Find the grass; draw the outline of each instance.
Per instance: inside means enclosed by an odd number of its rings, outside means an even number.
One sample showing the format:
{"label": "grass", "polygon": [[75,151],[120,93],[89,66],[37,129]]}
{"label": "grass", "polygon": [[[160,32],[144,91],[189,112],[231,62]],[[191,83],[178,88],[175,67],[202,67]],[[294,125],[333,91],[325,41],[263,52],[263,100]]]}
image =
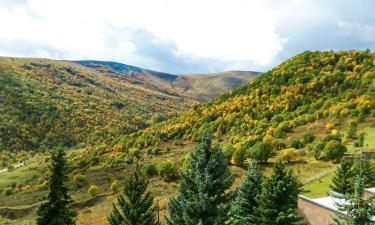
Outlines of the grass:
{"label": "grass", "polygon": [[329,195],[328,194],[330,189],[329,186],[331,183],[332,179],[334,175],[334,172],[331,172],[319,178],[312,181],[313,182],[308,183],[303,186],[303,190],[301,194],[302,194],[308,197],[313,198],[321,197]]}

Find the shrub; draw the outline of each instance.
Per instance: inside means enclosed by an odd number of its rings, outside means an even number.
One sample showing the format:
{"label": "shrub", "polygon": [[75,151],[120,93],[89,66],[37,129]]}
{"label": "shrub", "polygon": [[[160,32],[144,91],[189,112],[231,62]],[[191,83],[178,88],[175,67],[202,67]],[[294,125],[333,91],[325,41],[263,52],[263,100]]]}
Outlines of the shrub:
{"label": "shrub", "polygon": [[279,140],[275,140],[273,141],[272,142],[272,148],[275,150],[281,150],[287,147],[287,145],[283,142]]}
{"label": "shrub", "polygon": [[156,166],[153,164],[147,164],[146,166],[145,164],[144,171],[145,169],[145,174],[150,177],[153,176],[157,175],[158,173]]}
{"label": "shrub", "polygon": [[115,179],[112,183],[111,186],[111,190],[115,193],[119,191],[121,186],[121,185],[119,181]]}
{"label": "shrub", "polygon": [[77,173],[73,178],[74,182],[79,183],[81,183],[85,181],[85,176],[79,173]]}
{"label": "shrub", "polygon": [[128,164],[132,164],[133,162],[133,158],[128,156],[124,158],[124,162]]}
{"label": "shrub", "polygon": [[235,150],[234,146],[233,145],[229,143],[230,144],[226,144],[222,147],[222,151],[225,157],[229,160],[232,158],[233,153]]}
{"label": "shrub", "polygon": [[98,188],[96,185],[91,185],[88,189],[88,194],[93,197],[97,195],[99,193],[99,189]]}
{"label": "shrub", "polygon": [[276,138],[280,138],[284,137],[285,134],[283,130],[279,128],[275,128],[277,129],[274,129],[272,135],[274,135],[272,136]]}
{"label": "shrub", "polygon": [[331,160],[335,162],[339,161],[344,154],[347,150],[345,145],[342,144],[336,140],[330,140],[325,146],[323,150],[325,158],[328,160]]}
{"label": "shrub", "polygon": [[308,146],[309,153],[316,159],[314,160],[319,160],[321,157],[322,152],[325,146],[325,142],[321,141],[317,141],[313,143],[312,143],[309,145]]}
{"label": "shrub", "polygon": [[247,154],[246,148],[244,146],[240,146],[239,149],[238,149],[233,152],[232,159],[232,163],[237,166],[243,166],[244,161],[245,161]]}
{"label": "shrub", "polygon": [[297,152],[295,148],[286,148],[288,149],[284,149],[279,152],[277,158],[280,160],[284,162],[288,162],[288,163],[296,159],[297,157]]}
{"label": "shrub", "polygon": [[304,147],[302,142],[299,140],[292,140],[291,144],[291,148],[299,149],[303,147]]}
{"label": "shrub", "polygon": [[342,141],[342,139],[339,134],[333,135],[334,134],[329,134],[325,136],[322,138],[322,141],[326,143],[332,140],[335,140],[341,143]]}
{"label": "shrub", "polygon": [[13,164],[9,163],[7,167],[8,172],[10,172],[14,171],[15,168]]}
{"label": "shrub", "polygon": [[175,180],[177,178],[178,174],[176,166],[172,161],[168,160],[167,161],[161,162],[157,167],[158,174],[163,180],[168,182],[171,181]]}
{"label": "shrub", "polygon": [[161,153],[161,148],[157,147],[155,147],[152,152],[153,155],[160,155]]}
{"label": "shrub", "polygon": [[265,142],[259,141],[261,142],[258,142],[253,146],[249,149],[249,154],[250,158],[260,163],[267,163],[268,160],[271,156],[273,152],[272,145],[270,142]]}
{"label": "shrub", "polygon": [[13,189],[11,188],[6,188],[3,193],[4,193],[5,196],[8,196],[13,194]]}
{"label": "shrub", "polygon": [[139,158],[140,156],[140,152],[141,152],[139,148],[133,148],[131,149],[130,150],[130,154],[131,156]]}
{"label": "shrub", "polygon": [[304,133],[302,136],[303,143],[306,145],[306,144],[311,143],[315,140],[315,137],[312,133],[308,132],[309,133]]}

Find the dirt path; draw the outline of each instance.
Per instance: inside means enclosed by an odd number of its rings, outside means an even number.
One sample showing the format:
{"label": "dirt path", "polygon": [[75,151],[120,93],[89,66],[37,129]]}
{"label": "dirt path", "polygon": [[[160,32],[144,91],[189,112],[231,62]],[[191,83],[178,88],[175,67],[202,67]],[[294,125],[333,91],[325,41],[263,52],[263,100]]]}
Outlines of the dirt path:
{"label": "dirt path", "polygon": [[[20,167],[24,166],[24,162],[20,163],[16,163],[18,164],[14,165],[14,169],[20,168]],[[2,170],[1,168],[0,173],[6,172],[9,170],[6,168],[3,169]]]}

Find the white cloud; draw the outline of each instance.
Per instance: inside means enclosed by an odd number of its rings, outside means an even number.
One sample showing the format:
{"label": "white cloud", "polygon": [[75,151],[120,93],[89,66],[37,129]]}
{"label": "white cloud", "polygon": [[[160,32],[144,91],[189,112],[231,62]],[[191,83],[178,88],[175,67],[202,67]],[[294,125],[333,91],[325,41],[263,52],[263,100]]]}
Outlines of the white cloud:
{"label": "white cloud", "polygon": [[[283,59],[306,49],[318,49],[351,47],[360,48],[374,42],[374,16],[365,16],[371,12],[367,10],[372,1],[364,0],[360,3],[353,0],[346,0],[346,4],[351,6],[350,10],[345,8],[340,0],[327,2],[322,0],[309,1],[287,0],[282,2],[274,0],[112,0],[0,0],[0,54],[16,56],[37,56],[70,59],[94,59],[119,61],[144,67],[172,72],[197,71],[208,72],[226,69],[266,69]],[[353,31],[366,33],[360,36],[353,36]],[[354,41],[342,41],[349,37]],[[367,20],[366,24],[358,19]]]}

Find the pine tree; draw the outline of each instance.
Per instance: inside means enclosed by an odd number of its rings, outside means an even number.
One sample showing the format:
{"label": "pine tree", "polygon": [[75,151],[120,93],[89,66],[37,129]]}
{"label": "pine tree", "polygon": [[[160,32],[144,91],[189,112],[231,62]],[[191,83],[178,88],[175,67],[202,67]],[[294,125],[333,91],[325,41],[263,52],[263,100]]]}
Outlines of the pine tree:
{"label": "pine tree", "polygon": [[187,160],[181,173],[181,179],[177,195],[171,198],[168,205],[170,215],[167,219],[167,225],[223,225],[228,218],[229,204],[233,196],[232,192],[228,190],[233,183],[233,179],[228,170],[228,162],[220,149],[216,148],[211,148],[211,139],[209,135],[205,133],[200,144],[192,152]]}
{"label": "pine tree", "polygon": [[63,148],[57,148],[52,150],[51,159],[51,164],[50,166],[51,174],[48,181],[49,189],[48,200],[39,207],[37,211],[37,225],[71,225],[75,224],[75,220],[77,215],[76,211],[71,208],[70,205],[72,201],[64,185],[67,180],[66,172],[68,167],[67,163],[65,159],[65,154]]}
{"label": "pine tree", "polygon": [[355,174],[352,167],[353,167],[353,162],[348,160],[341,160],[340,164],[335,173],[335,175],[332,180],[332,185],[330,185],[331,190],[344,195],[346,194],[350,194],[354,192],[353,182],[354,174]]}
{"label": "pine tree", "polygon": [[350,194],[343,195],[338,193],[332,192],[331,195],[339,201],[336,200],[336,206],[339,211],[345,212],[345,215],[341,215],[332,219],[334,220],[334,224],[339,225],[371,225],[375,223],[371,219],[375,216],[375,212],[374,195],[366,198],[364,196],[364,179],[360,175],[355,178],[354,188],[355,187],[354,195]]}
{"label": "pine tree", "polygon": [[369,160],[364,159],[360,159],[360,160],[355,161],[353,171],[354,169],[354,173],[357,174],[361,173],[362,175],[363,183],[365,188],[372,187],[374,187],[375,185],[375,169],[372,165]]}
{"label": "pine tree", "polygon": [[148,185],[148,181],[143,173],[137,164],[135,172],[125,178],[124,182],[123,195],[119,194],[117,197],[117,204],[119,205],[113,204],[113,210],[108,219],[109,223],[112,225],[155,225],[159,223],[156,220],[156,208],[153,202],[153,198],[147,190]]}
{"label": "pine tree", "polygon": [[259,199],[261,194],[263,177],[261,173],[258,169],[255,163],[253,163],[245,174],[244,178],[237,190],[237,194],[235,200],[233,201],[230,213],[231,219],[230,224],[235,225],[254,225],[259,224],[259,211],[258,213]]}
{"label": "pine tree", "polygon": [[298,215],[297,208],[298,194],[300,186],[299,182],[291,170],[285,170],[285,166],[281,162],[277,162],[273,167],[273,172],[272,176],[264,181],[262,189],[259,206],[260,218],[261,222],[258,224],[267,225],[290,225],[299,224],[300,218]]}

